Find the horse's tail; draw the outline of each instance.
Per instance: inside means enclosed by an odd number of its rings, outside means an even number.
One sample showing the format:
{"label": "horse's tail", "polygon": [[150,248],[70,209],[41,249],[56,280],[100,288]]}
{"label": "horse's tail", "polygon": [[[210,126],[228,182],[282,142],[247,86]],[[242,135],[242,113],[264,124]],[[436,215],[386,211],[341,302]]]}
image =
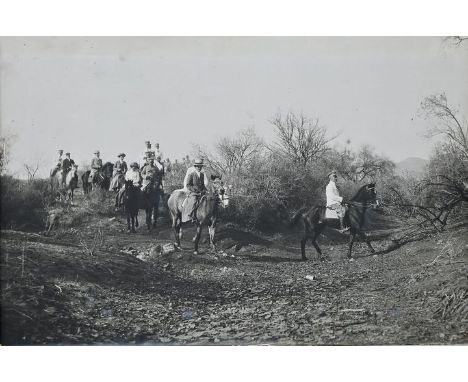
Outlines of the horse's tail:
{"label": "horse's tail", "polygon": [[289,229],[291,229],[295,226],[296,226],[298,222],[302,217],[302,215],[307,209],[308,208],[304,207],[300,209],[299,209],[295,214],[291,220],[289,224]]}

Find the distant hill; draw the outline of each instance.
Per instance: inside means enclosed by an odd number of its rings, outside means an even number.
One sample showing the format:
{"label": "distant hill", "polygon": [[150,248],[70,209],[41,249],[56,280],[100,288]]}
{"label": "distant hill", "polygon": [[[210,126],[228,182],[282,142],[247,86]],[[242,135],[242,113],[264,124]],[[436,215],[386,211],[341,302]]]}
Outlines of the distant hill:
{"label": "distant hill", "polygon": [[400,162],[396,163],[396,167],[395,170],[397,174],[402,175],[422,176],[424,173],[429,162],[428,160],[420,158],[414,157],[410,157]]}

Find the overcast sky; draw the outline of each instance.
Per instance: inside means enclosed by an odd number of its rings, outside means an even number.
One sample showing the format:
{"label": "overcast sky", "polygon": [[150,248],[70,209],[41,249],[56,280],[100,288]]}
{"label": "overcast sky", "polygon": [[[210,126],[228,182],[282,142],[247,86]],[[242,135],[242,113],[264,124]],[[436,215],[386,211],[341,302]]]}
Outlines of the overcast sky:
{"label": "overcast sky", "polygon": [[99,149],[104,160],[114,161],[119,152],[126,152],[128,161],[140,160],[144,140],[158,141],[164,154],[173,160],[191,152],[193,143],[211,144],[217,138],[254,126],[258,135],[270,142],[273,138],[273,128],[269,121],[279,110],[301,112],[310,117],[318,118],[331,134],[340,133],[337,144],[343,144],[349,138],[354,148],[366,143],[393,160],[400,161],[408,157],[428,158],[431,142],[422,137],[427,122],[417,113],[424,96],[445,92],[450,104],[468,116],[468,48],[448,46],[439,38],[292,38],[0,38],[0,118],[2,134],[15,134],[16,138],[11,154],[10,170],[23,177],[22,164],[40,162],[42,166],[40,176],[47,175],[59,147],[70,152],[77,163],[91,160],[94,149]]}

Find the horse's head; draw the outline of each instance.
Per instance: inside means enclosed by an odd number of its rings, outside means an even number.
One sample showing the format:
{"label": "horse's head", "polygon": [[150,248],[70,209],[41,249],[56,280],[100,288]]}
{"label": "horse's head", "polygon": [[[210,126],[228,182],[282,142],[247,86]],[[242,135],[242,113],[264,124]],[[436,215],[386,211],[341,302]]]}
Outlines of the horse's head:
{"label": "horse's head", "polygon": [[212,184],[213,188],[213,193],[218,199],[220,203],[223,208],[227,208],[229,205],[229,196],[226,191],[224,184],[221,179],[222,179],[222,177],[217,175],[211,175]]}
{"label": "horse's head", "polygon": [[76,174],[78,169],[78,165],[75,164],[73,165],[72,166],[69,173],[71,177],[74,177]]}
{"label": "horse's head", "polygon": [[352,200],[352,202],[356,202],[360,203],[369,204],[373,206],[373,207],[377,207],[379,204],[379,202],[377,198],[377,194],[375,188],[375,183],[369,183],[369,184],[362,186],[359,190],[356,195]]}
{"label": "horse's head", "polygon": [[107,162],[102,166],[102,170],[101,170],[103,174],[106,178],[111,178],[113,173],[113,165],[111,162]]}

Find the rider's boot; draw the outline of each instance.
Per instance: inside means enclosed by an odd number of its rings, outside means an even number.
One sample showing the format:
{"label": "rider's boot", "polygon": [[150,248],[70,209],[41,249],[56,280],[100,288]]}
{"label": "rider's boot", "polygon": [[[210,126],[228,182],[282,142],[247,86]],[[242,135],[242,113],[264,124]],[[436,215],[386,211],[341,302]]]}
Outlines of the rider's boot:
{"label": "rider's boot", "polygon": [[340,232],[343,233],[349,231],[350,228],[349,227],[345,227],[344,225],[343,218],[340,218]]}

